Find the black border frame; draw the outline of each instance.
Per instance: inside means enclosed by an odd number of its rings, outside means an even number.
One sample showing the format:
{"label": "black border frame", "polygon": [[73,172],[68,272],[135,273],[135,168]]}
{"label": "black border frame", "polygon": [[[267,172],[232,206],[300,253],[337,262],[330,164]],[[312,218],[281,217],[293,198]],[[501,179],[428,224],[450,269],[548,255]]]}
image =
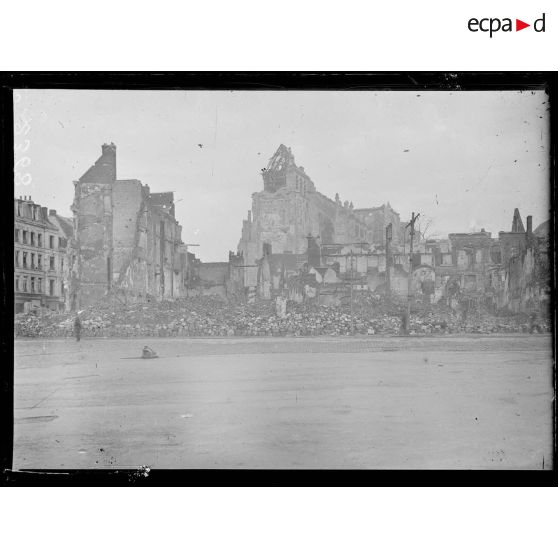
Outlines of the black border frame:
{"label": "black border frame", "polygon": [[[556,93],[558,85],[558,74],[554,72],[251,72],[0,72],[0,178],[3,185],[14,184],[13,159],[13,89],[90,89],[179,90],[183,89],[246,90],[408,90],[425,91],[440,90],[461,91],[484,90],[547,90],[550,102],[550,182],[549,189],[551,213],[550,232],[552,297],[552,326],[554,389],[556,395],[556,252],[555,248],[556,158]],[[3,485],[34,486],[112,486],[116,485],[185,486],[476,486],[558,486],[558,476],[556,472],[557,446],[556,423],[556,398],[554,398],[554,470],[536,471],[506,470],[308,470],[218,469],[154,469],[145,476],[141,470],[40,470],[12,471],[13,427],[13,270],[13,236],[12,188],[2,188],[7,216],[1,221],[2,231],[0,237],[2,306],[0,315],[1,351],[5,366],[1,376],[0,403],[0,467]]]}

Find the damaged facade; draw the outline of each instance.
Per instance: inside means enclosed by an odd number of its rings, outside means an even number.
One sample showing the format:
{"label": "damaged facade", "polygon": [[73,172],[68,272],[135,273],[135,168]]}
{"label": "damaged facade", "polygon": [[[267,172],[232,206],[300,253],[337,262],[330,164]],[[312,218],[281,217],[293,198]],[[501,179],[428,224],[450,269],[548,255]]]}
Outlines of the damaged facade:
{"label": "damaged facade", "polygon": [[[381,241],[378,237],[378,223],[396,222],[399,229],[399,216],[388,206],[359,210],[355,209],[352,202],[342,201],[337,193],[334,201],[317,191],[315,185],[302,166],[297,166],[290,148],[281,144],[262,173],[264,189],[252,195],[252,208],[242,226],[242,234],[238,247],[238,253],[243,255],[246,266],[255,265],[257,261],[263,257],[263,246],[268,243],[272,254],[305,254],[307,247],[307,236],[318,237],[321,244],[343,244]],[[245,267],[245,286],[255,286],[257,279],[257,271]]]}
{"label": "damaged facade", "polygon": [[392,226],[392,240],[394,244],[398,244],[403,241],[403,232],[402,225],[399,214],[391,206],[389,202],[381,206],[368,208],[356,209],[354,213],[366,222],[367,232],[366,240],[370,244],[383,245],[385,238],[385,229],[390,223]]}
{"label": "damaged facade", "polygon": [[341,243],[366,241],[369,228],[364,220],[354,209],[351,201],[342,203],[338,195],[332,200],[317,191],[313,182],[301,166],[297,166],[290,148],[281,145],[262,172],[264,190],[252,195],[252,210],[248,212],[248,217],[243,223],[242,236],[237,249],[244,254],[247,263],[253,263],[263,255],[263,243],[271,244],[272,253],[287,253],[300,254],[306,251],[307,242],[306,237],[310,235],[320,238],[322,243]]}
{"label": "damaged facade", "polygon": [[137,301],[154,297],[158,299],[171,299],[183,296],[185,289],[185,269],[187,265],[187,250],[181,239],[181,227],[176,220],[173,192],[151,193],[149,186],[136,179],[122,180],[117,179],[116,164],[116,145],[112,144],[103,144],[101,158],[75,183],[75,194],[72,209],[74,216],[74,238],[69,250],[71,261],[70,299],[72,310],[86,307],[110,293],[124,300]]}
{"label": "damaged facade", "polygon": [[305,301],[328,305],[336,305],[348,301],[354,291],[370,291],[384,296],[388,294],[403,302],[409,293],[415,301],[427,304],[443,304],[455,309],[477,310],[483,307],[494,313],[542,311],[550,298],[548,250],[548,237],[543,226],[539,235],[533,233],[529,216],[526,232],[500,232],[498,238],[483,230],[476,233],[452,233],[448,238],[418,242],[413,251],[412,260],[404,245],[391,245],[388,253],[384,247],[363,242],[320,245],[319,238],[308,236],[306,254],[274,254],[266,242],[263,246],[263,257],[257,260],[256,276],[257,286],[255,290],[260,298],[267,299],[279,296],[300,302]]}
{"label": "damaged facade", "polygon": [[[297,166],[290,148],[281,144],[262,173],[264,189],[252,195],[252,209],[243,223],[241,239],[238,246],[238,254],[244,258],[244,287],[266,299],[280,292],[298,300],[307,297],[330,301],[347,296],[350,289],[376,290],[385,286],[389,272],[390,291],[406,296],[409,270],[409,258],[405,254],[405,225],[390,204],[365,208],[355,208],[352,202],[341,200],[337,193],[334,200],[320,194],[302,166]],[[435,281],[433,255],[425,250],[423,255],[414,255],[412,285],[415,290],[432,290]],[[391,265],[386,266],[386,229],[389,225],[391,231],[389,260]]]}
{"label": "damaged facade", "polygon": [[203,262],[192,254],[189,253],[188,276],[186,283],[187,290],[186,295],[188,297],[215,295],[225,298],[229,298],[243,293],[244,285],[244,261],[242,256],[230,251],[228,261],[216,262]]}
{"label": "damaged facade", "polygon": [[542,224],[533,231],[531,215],[527,217],[527,226],[525,232],[520,232],[523,226],[518,213],[519,222],[517,227],[512,227],[512,232],[500,232],[499,236],[501,251],[501,272],[503,284],[498,301],[499,306],[513,312],[539,311],[549,307],[551,294],[550,271],[549,221]]}
{"label": "damaged facade", "polygon": [[[410,292],[412,297],[425,303],[442,303],[454,308],[466,306],[472,308],[483,306],[495,312],[504,311],[521,312],[540,307],[548,298],[548,227],[541,227],[538,235],[532,231],[532,218],[528,217],[525,229],[519,211],[515,208],[511,232],[500,232],[497,239],[484,230],[472,233],[452,233],[445,239],[427,240],[417,231],[411,262],[409,254],[409,229],[389,203],[373,207],[358,209],[349,201],[342,202],[337,193],[334,201],[319,193],[302,166],[297,166],[290,148],[281,145],[262,171],[264,190],[252,195],[252,209],[244,221],[237,254],[242,260],[242,283],[251,299],[258,297],[265,299],[281,296],[295,300],[314,299],[317,303],[337,304],[356,290],[366,290],[406,298]],[[389,249],[386,234],[388,227],[390,231]]]}

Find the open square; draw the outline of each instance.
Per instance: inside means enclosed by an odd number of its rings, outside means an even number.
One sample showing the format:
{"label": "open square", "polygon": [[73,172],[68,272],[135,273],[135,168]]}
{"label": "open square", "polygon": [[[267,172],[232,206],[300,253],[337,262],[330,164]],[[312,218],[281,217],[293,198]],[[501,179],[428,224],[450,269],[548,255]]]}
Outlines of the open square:
{"label": "open square", "polygon": [[160,359],[139,360],[143,339],[24,340],[16,343],[14,468],[119,468],[146,466],[153,468],[216,468],[499,469],[539,469],[552,467],[552,381],[550,337],[546,335],[526,336],[490,336],[430,338],[375,337],[371,338],[149,339]]}

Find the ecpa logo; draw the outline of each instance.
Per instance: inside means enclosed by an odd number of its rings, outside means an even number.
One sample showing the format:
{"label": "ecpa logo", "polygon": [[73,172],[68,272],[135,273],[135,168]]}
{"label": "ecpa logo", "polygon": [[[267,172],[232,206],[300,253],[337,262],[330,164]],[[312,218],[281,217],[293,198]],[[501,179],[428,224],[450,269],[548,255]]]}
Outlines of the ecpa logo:
{"label": "ecpa logo", "polygon": [[[488,32],[491,39],[495,32],[510,32],[514,31],[512,22],[512,18],[484,18],[480,19],[472,18],[468,22],[468,29],[472,32]],[[535,32],[545,32],[545,13],[543,13],[541,17],[535,20],[532,26]],[[515,19],[515,32],[520,31],[528,27],[532,25],[519,19]]]}

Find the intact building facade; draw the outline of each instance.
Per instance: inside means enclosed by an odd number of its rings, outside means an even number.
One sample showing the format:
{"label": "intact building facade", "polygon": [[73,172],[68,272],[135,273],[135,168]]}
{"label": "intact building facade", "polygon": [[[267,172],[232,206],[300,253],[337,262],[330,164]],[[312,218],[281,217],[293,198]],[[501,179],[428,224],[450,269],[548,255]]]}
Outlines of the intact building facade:
{"label": "intact building facade", "polygon": [[31,197],[27,196],[14,200],[14,291],[15,313],[26,312],[37,308],[44,307],[54,310],[64,310],[67,292],[67,284],[64,279],[68,269],[68,262],[66,253],[68,234],[71,234],[71,228],[65,231],[50,219],[48,209],[34,202]]}

